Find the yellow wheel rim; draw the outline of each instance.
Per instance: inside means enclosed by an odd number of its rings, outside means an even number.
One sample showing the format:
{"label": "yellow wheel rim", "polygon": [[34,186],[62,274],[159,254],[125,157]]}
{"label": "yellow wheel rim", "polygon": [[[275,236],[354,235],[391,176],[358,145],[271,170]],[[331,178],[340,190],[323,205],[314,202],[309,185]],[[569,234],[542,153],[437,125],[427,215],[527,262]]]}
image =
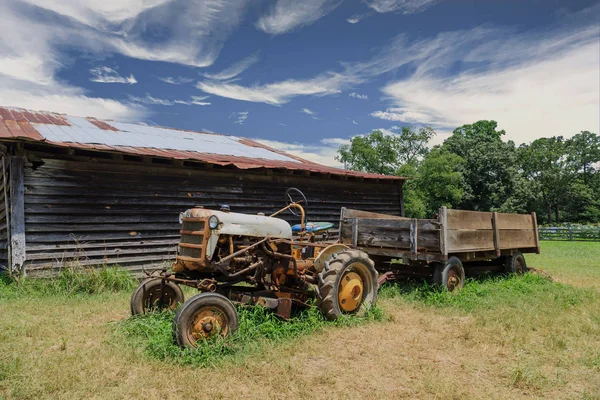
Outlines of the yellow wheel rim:
{"label": "yellow wheel rim", "polygon": [[204,308],[196,316],[192,324],[190,335],[196,341],[209,338],[216,335],[226,336],[228,332],[228,325],[226,316],[218,309]]}
{"label": "yellow wheel rim", "polygon": [[338,300],[341,310],[348,312],[354,311],[361,305],[363,294],[363,280],[357,273],[349,271],[345,273],[341,278],[338,289]]}

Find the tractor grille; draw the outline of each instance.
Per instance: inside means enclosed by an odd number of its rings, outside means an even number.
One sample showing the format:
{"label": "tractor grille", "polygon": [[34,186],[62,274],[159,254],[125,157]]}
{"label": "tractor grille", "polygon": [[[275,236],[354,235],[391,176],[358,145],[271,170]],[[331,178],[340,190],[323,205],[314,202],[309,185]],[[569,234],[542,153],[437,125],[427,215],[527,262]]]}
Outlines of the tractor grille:
{"label": "tractor grille", "polygon": [[182,218],[181,240],[179,244],[179,254],[178,259],[189,261],[204,262],[206,253],[206,242],[208,238],[207,221],[203,218]]}

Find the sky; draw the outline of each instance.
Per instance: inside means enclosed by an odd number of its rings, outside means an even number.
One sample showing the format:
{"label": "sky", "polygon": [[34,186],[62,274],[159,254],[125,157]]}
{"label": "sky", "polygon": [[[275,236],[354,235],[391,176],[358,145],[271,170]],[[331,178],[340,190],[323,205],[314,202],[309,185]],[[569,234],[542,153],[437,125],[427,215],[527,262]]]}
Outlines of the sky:
{"label": "sky", "polygon": [[483,119],[495,119],[506,132],[505,139],[521,144],[546,136],[571,136],[583,130],[600,131],[600,1],[579,0],[207,0],[0,0],[0,105],[18,107],[248,137],[299,156],[328,165],[340,166],[334,157],[338,148],[353,137],[379,129],[391,135],[405,126],[431,125],[437,133],[434,143],[441,143],[456,127]]}

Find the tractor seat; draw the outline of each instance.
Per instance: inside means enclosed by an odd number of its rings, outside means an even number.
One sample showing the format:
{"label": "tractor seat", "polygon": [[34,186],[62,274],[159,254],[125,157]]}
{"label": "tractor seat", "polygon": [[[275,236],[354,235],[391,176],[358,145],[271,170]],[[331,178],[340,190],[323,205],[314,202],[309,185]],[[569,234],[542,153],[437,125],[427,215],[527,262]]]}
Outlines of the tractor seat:
{"label": "tractor seat", "polygon": [[[323,231],[330,229],[334,226],[334,224],[329,222],[307,222],[305,225],[305,231],[307,232],[311,232],[315,233]],[[300,232],[301,230],[301,224],[297,224],[292,226],[292,232]]]}

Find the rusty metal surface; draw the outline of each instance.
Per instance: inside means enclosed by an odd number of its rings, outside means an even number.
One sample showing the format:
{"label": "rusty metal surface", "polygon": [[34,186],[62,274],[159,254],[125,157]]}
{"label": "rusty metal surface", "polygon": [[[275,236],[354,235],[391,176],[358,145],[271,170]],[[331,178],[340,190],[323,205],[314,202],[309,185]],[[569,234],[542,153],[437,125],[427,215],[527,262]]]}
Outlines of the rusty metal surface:
{"label": "rusty metal surface", "polygon": [[104,151],[181,160],[194,160],[219,165],[232,165],[240,169],[262,168],[296,170],[369,179],[403,180],[405,178],[394,176],[386,176],[339,169],[318,164],[274,149],[252,140],[238,137],[149,126],[138,124],[103,121],[91,117],[85,118],[46,112],[37,112],[20,109],[0,107],[0,140],[17,140],[41,142],[56,146],[78,149]]}

